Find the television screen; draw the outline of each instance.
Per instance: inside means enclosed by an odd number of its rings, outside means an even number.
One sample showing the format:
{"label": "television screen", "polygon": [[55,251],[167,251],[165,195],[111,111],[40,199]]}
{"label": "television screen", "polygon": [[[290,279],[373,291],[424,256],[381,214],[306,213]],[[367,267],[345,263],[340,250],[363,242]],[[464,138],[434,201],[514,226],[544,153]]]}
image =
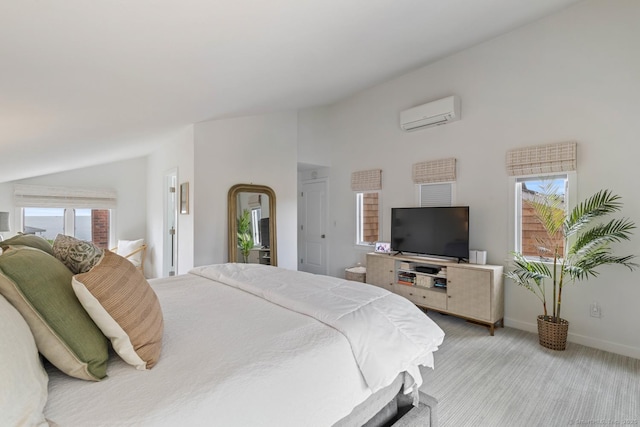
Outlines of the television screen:
{"label": "television screen", "polygon": [[269,218],[261,218],[260,223],[260,234],[261,244],[263,248],[269,248],[270,246],[269,223]]}
{"label": "television screen", "polygon": [[391,217],[391,249],[395,251],[456,258],[461,259],[467,259],[469,252],[469,207],[428,207],[406,208],[392,208]]}

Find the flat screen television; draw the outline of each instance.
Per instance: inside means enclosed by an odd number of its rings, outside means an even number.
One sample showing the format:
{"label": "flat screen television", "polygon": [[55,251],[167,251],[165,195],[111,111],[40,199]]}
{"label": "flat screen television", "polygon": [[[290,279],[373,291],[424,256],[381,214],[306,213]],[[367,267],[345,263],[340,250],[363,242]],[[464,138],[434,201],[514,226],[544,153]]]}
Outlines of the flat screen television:
{"label": "flat screen television", "polygon": [[269,223],[269,218],[261,218],[260,223],[260,234],[261,244],[263,248],[269,248],[270,246]]}
{"label": "flat screen television", "polygon": [[469,206],[460,207],[425,207],[403,208],[392,208],[391,215],[391,249],[398,252],[456,258],[460,260],[469,258]]}

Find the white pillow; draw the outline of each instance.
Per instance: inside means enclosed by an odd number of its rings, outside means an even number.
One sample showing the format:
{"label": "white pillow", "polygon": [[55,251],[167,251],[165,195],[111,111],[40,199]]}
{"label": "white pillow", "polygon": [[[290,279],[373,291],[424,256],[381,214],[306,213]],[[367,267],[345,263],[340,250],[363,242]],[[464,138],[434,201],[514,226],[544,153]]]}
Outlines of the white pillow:
{"label": "white pillow", "polygon": [[[141,247],[144,243],[144,239],[140,239],[136,240],[119,240],[116,253],[121,256],[125,257],[130,254],[137,249]],[[141,266],[142,260],[142,250],[134,255],[126,258],[131,262],[137,267]]]}
{"label": "white pillow", "polygon": [[36,347],[35,340],[26,322],[20,314],[4,297],[0,294],[0,348],[0,425],[5,426],[47,426],[43,411],[48,396],[47,391],[48,377],[43,367]]}

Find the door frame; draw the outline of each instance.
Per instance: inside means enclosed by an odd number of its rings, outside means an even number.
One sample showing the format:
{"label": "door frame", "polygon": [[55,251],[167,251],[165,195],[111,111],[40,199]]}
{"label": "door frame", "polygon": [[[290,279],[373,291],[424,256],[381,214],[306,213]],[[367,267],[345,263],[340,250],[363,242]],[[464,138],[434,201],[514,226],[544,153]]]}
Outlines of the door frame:
{"label": "door frame", "polygon": [[[163,229],[162,233],[163,237],[162,278],[177,274],[178,264],[177,266],[178,256],[178,237],[179,233],[178,220],[178,205],[179,201],[178,170],[176,167],[165,172],[163,179]],[[173,222],[175,225],[175,230],[173,243],[168,232],[170,224],[170,215],[173,216]],[[174,200],[172,204],[170,200],[169,193],[172,182],[174,189]],[[171,260],[173,252],[173,269],[171,266]],[[172,208],[172,214],[168,213]]]}

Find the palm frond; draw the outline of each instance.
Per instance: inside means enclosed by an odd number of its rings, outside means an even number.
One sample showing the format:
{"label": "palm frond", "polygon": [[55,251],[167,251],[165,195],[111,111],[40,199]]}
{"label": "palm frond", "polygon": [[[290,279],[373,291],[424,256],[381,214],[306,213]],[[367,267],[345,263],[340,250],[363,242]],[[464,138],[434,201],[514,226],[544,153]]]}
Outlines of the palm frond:
{"label": "palm frond", "polygon": [[628,268],[632,271],[639,265],[632,261],[635,257],[634,255],[622,256],[616,256],[611,253],[611,249],[608,245],[604,245],[580,256],[574,262],[569,265],[565,266],[565,270],[572,280],[582,280],[598,276],[597,268],[603,265],[611,265],[615,264],[622,265]]}
{"label": "palm frond", "polygon": [[580,234],[576,240],[571,246],[568,251],[568,255],[587,253],[591,248],[606,244],[617,242],[624,240],[629,240],[631,235],[631,230],[636,229],[635,224],[626,218],[612,220],[605,224],[598,224]]}
{"label": "palm frond", "polygon": [[595,218],[607,215],[619,211],[623,205],[620,201],[620,196],[612,194],[610,190],[601,190],[576,206],[568,216],[563,226],[565,238],[575,234],[582,229]]}
{"label": "palm frond", "polygon": [[562,228],[565,217],[565,212],[563,208],[563,198],[559,195],[557,186],[553,185],[553,180],[543,186],[540,194],[530,202],[534,209],[536,217],[544,227],[550,237],[555,238]]}
{"label": "palm frond", "polygon": [[520,254],[514,254],[514,269],[504,274],[511,279],[517,284],[526,288],[536,293],[536,288],[541,288],[545,279],[550,277],[550,272],[547,266],[542,263],[530,261]]}

